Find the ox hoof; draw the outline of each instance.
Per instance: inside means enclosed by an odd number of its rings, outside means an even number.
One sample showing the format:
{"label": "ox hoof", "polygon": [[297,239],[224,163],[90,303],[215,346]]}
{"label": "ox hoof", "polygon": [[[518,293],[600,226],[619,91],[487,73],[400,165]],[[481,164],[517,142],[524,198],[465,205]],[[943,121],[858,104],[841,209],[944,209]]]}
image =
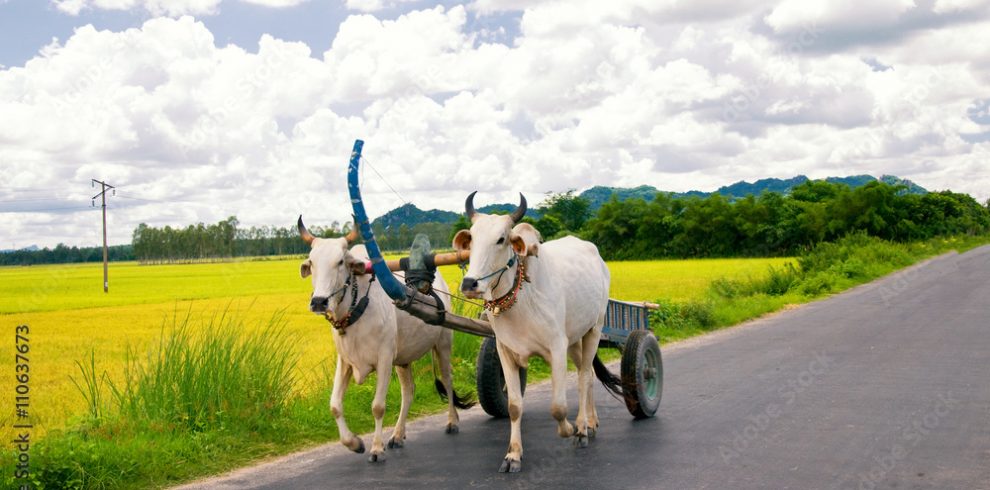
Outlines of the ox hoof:
{"label": "ox hoof", "polygon": [[404,441],[401,439],[397,439],[393,436],[387,443],[387,449],[396,449],[404,447]]}
{"label": "ox hoof", "polygon": [[597,434],[597,427],[593,427],[589,426],[587,430],[588,436],[590,438],[595,438]]}
{"label": "ox hoof", "polygon": [[384,462],[386,458],[385,457],[384,453],[371,453],[368,459],[368,463]]}
{"label": "ox hoof", "polygon": [[517,460],[511,460],[506,457],[503,462],[499,469],[499,473],[517,473],[521,471],[521,461]]}
{"label": "ox hoof", "polygon": [[346,447],[356,453],[360,454],[365,452],[365,446],[363,440],[359,438],[355,438],[357,441],[357,446],[352,448],[350,444],[345,444],[345,448]]}
{"label": "ox hoof", "polygon": [[573,443],[576,448],[587,448],[589,443],[587,435],[583,435],[577,434],[573,440]]}
{"label": "ox hoof", "polygon": [[458,434],[459,432],[459,428],[457,425],[453,424],[448,424],[445,430],[446,434]]}

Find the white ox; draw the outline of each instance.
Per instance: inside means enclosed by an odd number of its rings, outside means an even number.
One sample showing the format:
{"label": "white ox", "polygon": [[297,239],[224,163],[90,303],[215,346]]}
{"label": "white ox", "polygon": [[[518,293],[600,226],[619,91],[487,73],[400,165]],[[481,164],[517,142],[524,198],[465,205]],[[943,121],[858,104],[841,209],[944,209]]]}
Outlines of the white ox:
{"label": "white ox", "polygon": [[[307,231],[300,216],[297,226],[302,239],[311,245],[310,257],[301,264],[300,271],[302,278],[312,276],[313,291],[310,306],[311,311],[339,322],[346,319],[354,303],[367,296],[367,306],[358,319],[347,322],[343,328],[332,328],[337,354],[336,370],[330,400],[330,410],[337,423],[341,443],[354,452],[364,453],[364,442],[350,431],[344,418],[342,401],[352,376],[356,383],[361,384],[372,371],[378,372],[375,394],[371,407],[375,420],[375,430],[369,462],[384,461],[383,422],[385,403],[393,364],[398,375],[402,397],[399,417],[387,445],[390,449],[403,446],[406,435],[406,421],[414,393],[414,383],[411,363],[431,350],[439,364],[441,379],[434,382],[438,393],[449,402],[447,434],[457,433],[459,420],[456,408],[468,408],[473,404],[467,403],[454,392],[451,377],[451,361],[452,331],[428,324],[396,308],[381,286],[372,281],[372,275],[364,274],[368,257],[364,245],[356,245],[348,251],[348,244],[356,238],[356,231],[343,238],[329,239],[315,237]],[[433,285],[434,289],[449,293],[447,285],[437,271]],[[357,301],[352,300],[355,293],[349,281],[357,283]],[[445,307],[449,312],[449,300],[443,297]]]}
{"label": "white ox", "polygon": [[[499,472],[518,472],[521,468],[522,444],[521,435],[522,397],[518,370],[528,365],[529,358],[535,355],[544,358],[551,367],[552,379],[551,415],[558,421],[558,435],[565,438],[575,436],[574,445],[585,448],[599,425],[593,399],[592,370],[611,392],[621,394],[620,380],[609,372],[596,355],[607,308],[610,276],[606,265],[593,244],[573,237],[567,237],[540,244],[539,232],[527,223],[516,224],[525,214],[526,202],[522,194],[520,206],[508,217],[475,212],[472,193],[466,200],[466,212],[472,223],[470,230],[463,230],[454,235],[453,246],[459,250],[470,249],[470,266],[460,288],[466,296],[485,299],[507,387],[511,432],[508,450]],[[566,377],[568,354],[578,370],[579,408],[574,428],[567,420]],[[525,276],[519,272],[520,264],[525,268]]]}

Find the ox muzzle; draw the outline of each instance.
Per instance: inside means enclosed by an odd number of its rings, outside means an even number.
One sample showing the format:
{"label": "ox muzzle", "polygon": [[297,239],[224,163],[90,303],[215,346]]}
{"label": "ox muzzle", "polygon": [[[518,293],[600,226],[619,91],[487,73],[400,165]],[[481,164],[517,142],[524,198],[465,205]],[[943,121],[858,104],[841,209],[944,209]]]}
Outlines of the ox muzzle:
{"label": "ox muzzle", "polygon": [[326,312],[328,308],[329,304],[329,297],[319,297],[315,296],[311,298],[310,307],[311,311],[318,314],[322,314]]}
{"label": "ox muzzle", "polygon": [[463,294],[470,298],[476,298],[481,296],[481,292],[479,290],[479,280],[471,277],[464,277],[461,284],[460,289]]}

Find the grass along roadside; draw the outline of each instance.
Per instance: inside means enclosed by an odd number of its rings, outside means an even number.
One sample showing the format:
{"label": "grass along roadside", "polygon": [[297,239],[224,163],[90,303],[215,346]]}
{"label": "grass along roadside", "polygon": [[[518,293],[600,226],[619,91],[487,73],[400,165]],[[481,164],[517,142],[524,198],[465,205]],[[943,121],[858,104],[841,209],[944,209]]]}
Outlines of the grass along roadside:
{"label": "grass along roadside", "polygon": [[662,343],[673,342],[746,321],[781,309],[787,306],[805,303],[863,284],[920,261],[953,250],[961,252],[990,243],[990,236],[968,236],[941,238],[907,244],[891,242],[857,233],[834,242],[820,244],[797,259],[797,264],[770,266],[764,274],[738,278],[719,278],[712,281],[702,297],[680,301],[659,298],[660,308],[651,314],[651,322]]}
{"label": "grass along roadside", "polygon": [[[38,488],[140,488],[162,486],[228,470],[265,456],[281,454],[336,438],[336,431],[325,404],[330,381],[329,371],[318,382],[322,385],[308,393],[298,393],[270,403],[250,404],[256,411],[238,415],[230,407],[239,401],[233,396],[214,402],[215,407],[195,416],[179,411],[134,410],[144,404],[140,390],[121,390],[101,381],[99,362],[91,363],[88,372],[84,363],[76,379],[87,379],[101,391],[103,404],[65,429],[53,431],[35,447],[32,459]],[[753,273],[712,280],[700,295],[682,300],[660,299],[662,308],[654,314],[654,326],[664,342],[690,337],[779,309],[785,305],[809,301],[870,280],[920,260],[954,248],[962,250],[987,242],[987,237],[939,240],[907,245],[890,243],[855,235],[834,244],[823,244],[798,259],[798,266],[772,265],[765,274]],[[459,391],[471,389],[478,338],[457,333],[454,350],[455,378]],[[200,348],[196,341],[208,345],[231,345],[225,351],[236,351],[237,342],[249,343],[265,336],[240,336],[231,344],[224,344],[223,329],[201,325],[199,337],[176,336],[175,331],[188,331],[188,324],[179,323],[179,329],[164,330],[164,342],[187,342],[186,350]],[[344,408],[355,432],[367,432],[372,426],[369,407],[374,382],[352,387]],[[419,388],[413,415],[426,414],[442,409],[444,405],[429,390],[432,374],[428,358],[415,363],[416,381]],[[397,382],[392,384],[388,400],[389,423],[394,419],[399,399]],[[529,376],[533,381],[547,377],[546,366],[534,361]],[[284,319],[274,318],[254,330],[275,333]],[[157,373],[154,356],[134,372]],[[245,330],[244,321],[235,317],[228,320],[233,330]],[[12,453],[3,452],[3,464],[12,463]],[[91,385],[82,380],[83,392],[95,392]],[[193,391],[204,391],[193,383],[185,383]],[[276,378],[291,376],[291,370]],[[208,373],[207,368],[191,372]]]}

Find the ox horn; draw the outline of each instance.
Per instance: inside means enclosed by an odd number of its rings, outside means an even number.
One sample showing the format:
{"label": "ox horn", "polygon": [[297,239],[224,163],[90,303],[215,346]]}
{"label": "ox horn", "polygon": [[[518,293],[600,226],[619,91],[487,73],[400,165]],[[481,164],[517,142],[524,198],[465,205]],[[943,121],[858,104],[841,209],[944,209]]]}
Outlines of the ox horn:
{"label": "ox horn", "polygon": [[511,217],[514,223],[519,223],[523,218],[527,210],[527,202],[525,198],[521,192],[520,194],[520,203],[518,207],[512,212]]}
{"label": "ox horn", "polygon": [[473,222],[477,214],[473,202],[474,197],[478,191],[474,191],[468,196],[466,200],[465,205],[466,214],[470,221]]}
{"label": "ox horn", "polygon": [[297,222],[297,226],[300,236],[305,243],[312,245],[315,238],[307,229],[304,224],[301,215],[300,215]]}
{"label": "ox horn", "polygon": [[359,233],[358,229],[358,225],[355,220],[352,224],[352,228],[344,238],[348,242],[346,243],[351,243],[358,239]]}

